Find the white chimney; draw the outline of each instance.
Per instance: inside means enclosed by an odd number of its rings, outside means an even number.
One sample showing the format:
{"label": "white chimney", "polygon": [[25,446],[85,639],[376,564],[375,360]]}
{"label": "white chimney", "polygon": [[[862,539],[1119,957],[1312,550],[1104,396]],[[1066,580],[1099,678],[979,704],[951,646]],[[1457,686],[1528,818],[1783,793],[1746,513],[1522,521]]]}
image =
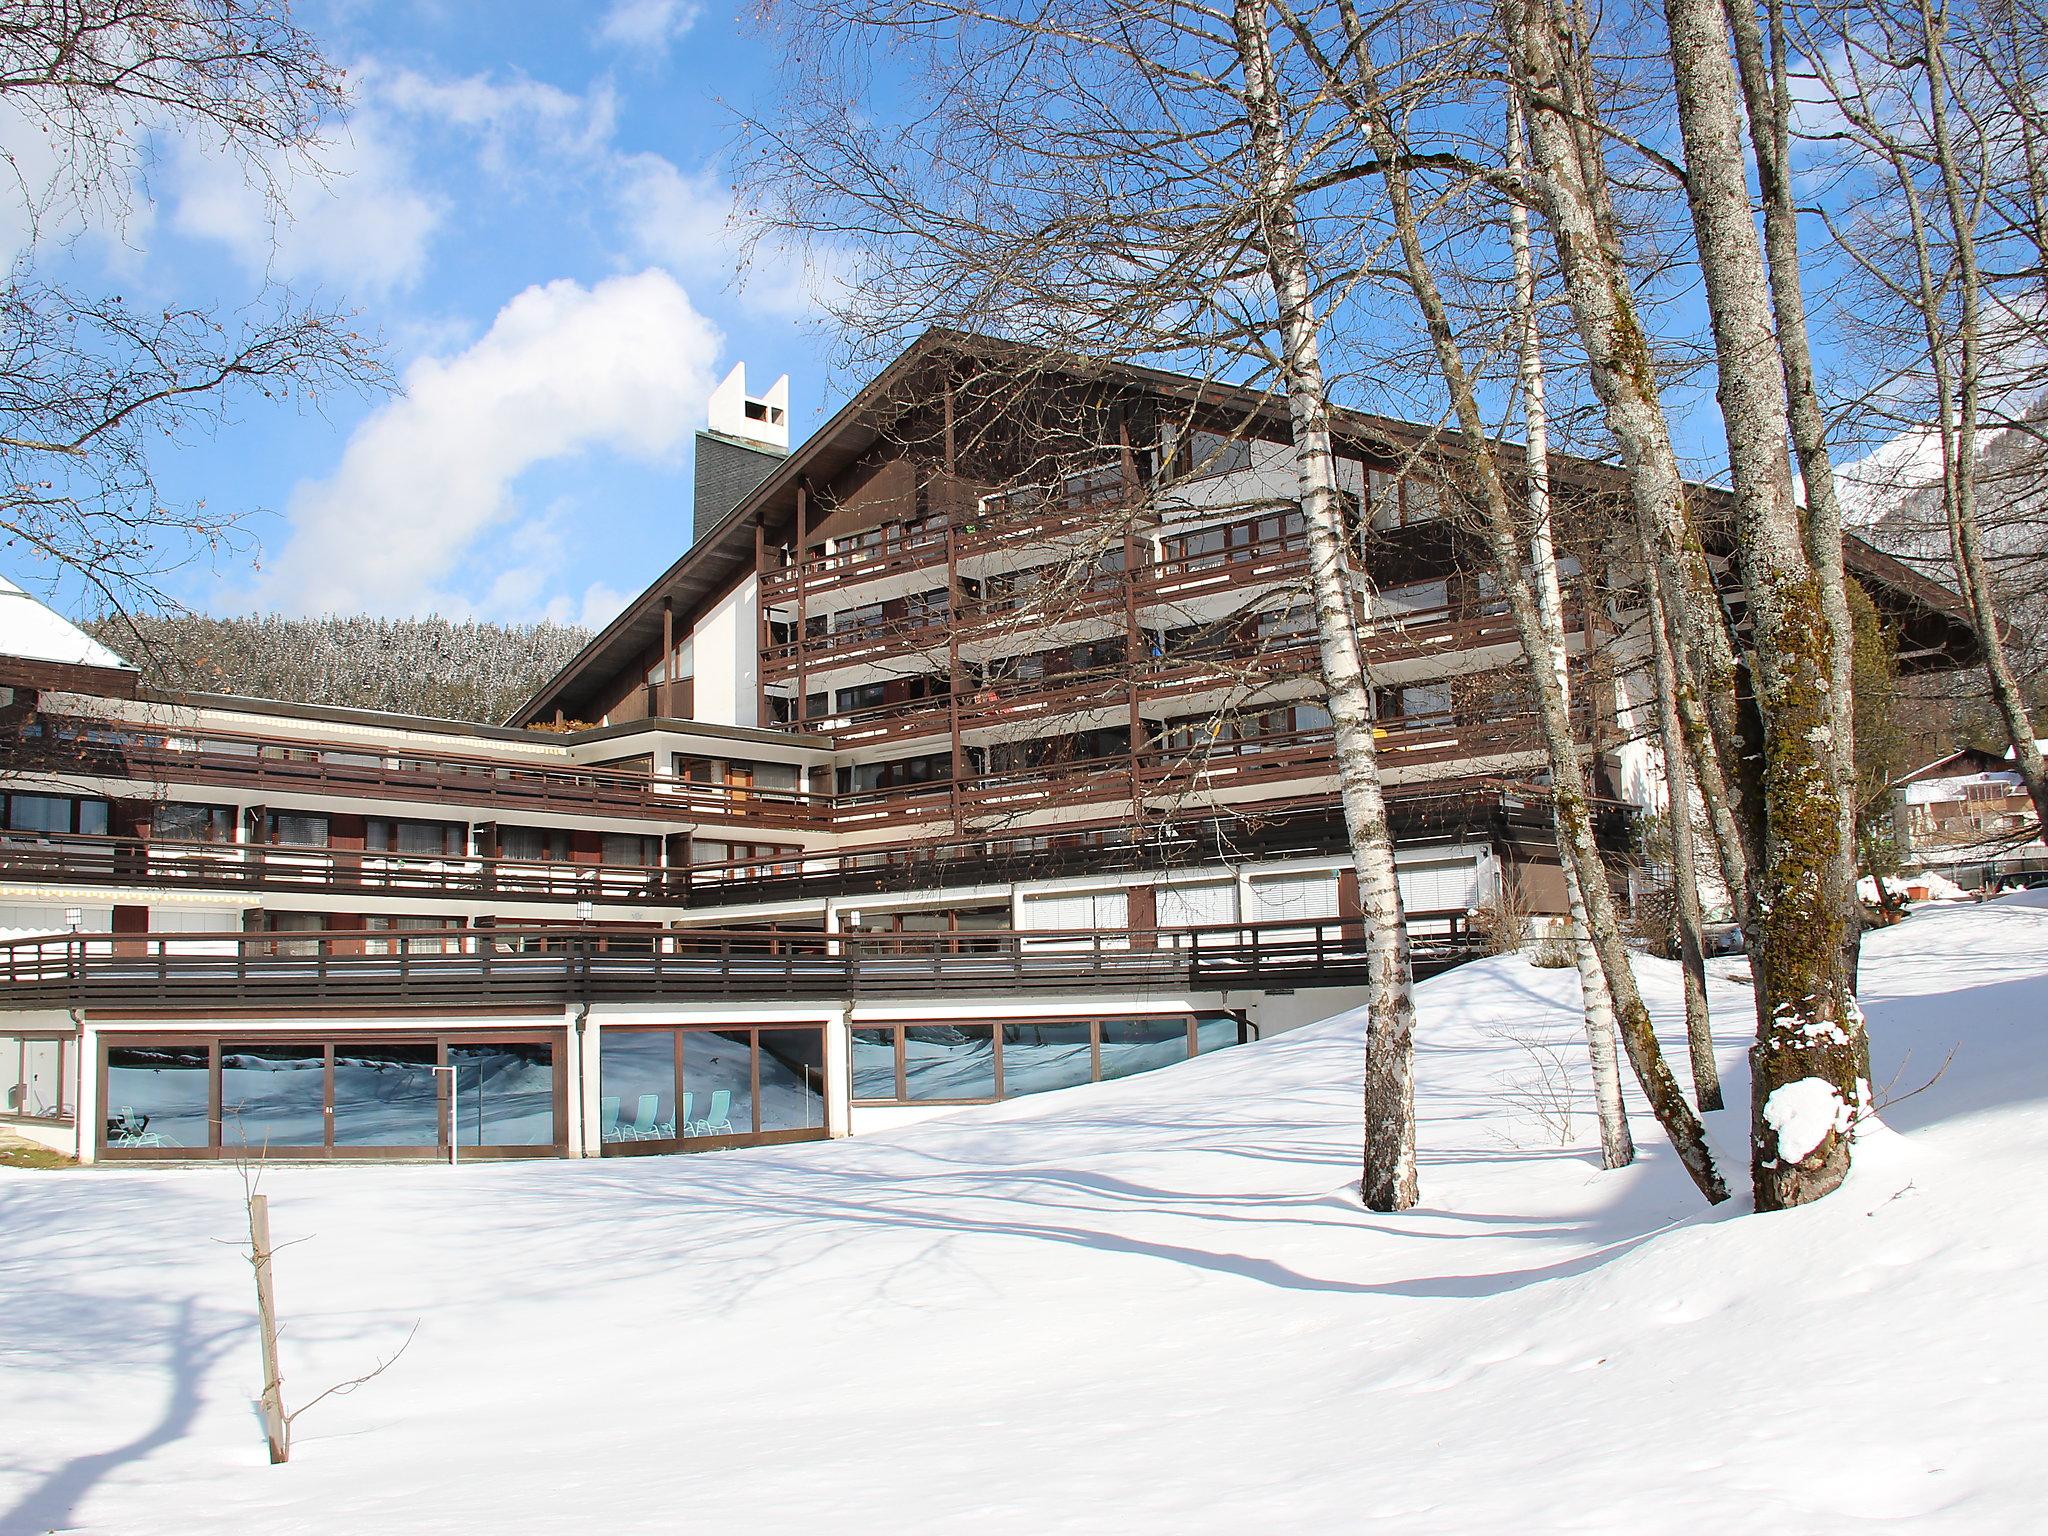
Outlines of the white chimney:
{"label": "white chimney", "polygon": [[764,395],[756,397],[747,392],[744,362],[737,364],[712,393],[708,402],[709,429],[717,434],[784,452],[789,448],[788,375],[780,376]]}

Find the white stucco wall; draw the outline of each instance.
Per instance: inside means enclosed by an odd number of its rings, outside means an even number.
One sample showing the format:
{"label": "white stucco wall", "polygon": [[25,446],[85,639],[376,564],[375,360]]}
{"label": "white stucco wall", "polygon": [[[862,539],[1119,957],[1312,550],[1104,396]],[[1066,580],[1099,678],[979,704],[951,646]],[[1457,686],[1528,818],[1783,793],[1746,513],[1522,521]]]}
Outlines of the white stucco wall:
{"label": "white stucco wall", "polygon": [[757,577],[750,575],[707,611],[692,630],[695,665],[693,717],[707,723],[747,727],[759,726],[758,685]]}

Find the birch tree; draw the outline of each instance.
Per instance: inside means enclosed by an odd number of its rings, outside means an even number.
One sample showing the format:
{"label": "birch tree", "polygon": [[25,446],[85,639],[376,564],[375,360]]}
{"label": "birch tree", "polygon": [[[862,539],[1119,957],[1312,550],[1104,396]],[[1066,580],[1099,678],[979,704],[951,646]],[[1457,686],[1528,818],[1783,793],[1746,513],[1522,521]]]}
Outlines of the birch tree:
{"label": "birch tree", "polygon": [[[1412,1002],[1407,935],[1372,730],[1369,577],[1346,530],[1330,433],[1326,295],[1341,291],[1359,265],[1328,206],[1350,183],[1320,176],[1327,138],[1302,122],[1278,70],[1262,7],[1243,3],[1228,11],[1169,0],[1131,6],[980,7],[817,4],[793,32],[790,80],[815,81],[829,56],[828,88],[794,88],[794,109],[750,126],[754,185],[767,223],[793,231],[828,222],[881,252],[837,317],[851,333],[896,344],[905,332],[937,323],[983,329],[1048,347],[1056,356],[1154,361],[1284,391],[1295,475],[1309,546],[1309,588],[1346,831],[1359,884],[1372,977],[1364,1080],[1362,1198],[1374,1210],[1402,1210],[1416,1201]],[[890,68],[919,60],[918,92],[930,104],[914,125],[880,125],[844,88],[886,50]]]}
{"label": "birch tree", "polygon": [[[1405,278],[1429,336],[1438,371],[1449,393],[1496,573],[1515,623],[1541,720],[1561,856],[1567,860],[1586,916],[1585,935],[1638,1080],[1686,1169],[1711,1203],[1728,1197],[1697,1120],[1664,1060],[1620,935],[1612,894],[1593,832],[1590,795],[1573,726],[1562,661],[1565,648],[1554,605],[1541,598],[1525,557],[1511,493],[1450,314],[1428,255],[1408,167],[1416,159],[1397,132],[1373,59],[1373,39],[1349,0],[1338,0],[1345,21],[1351,105],[1361,120],[1383,177]],[[1593,1039],[1596,1075],[1613,1074],[1612,1046]],[[1610,1167],[1626,1160],[1609,1144]]]}

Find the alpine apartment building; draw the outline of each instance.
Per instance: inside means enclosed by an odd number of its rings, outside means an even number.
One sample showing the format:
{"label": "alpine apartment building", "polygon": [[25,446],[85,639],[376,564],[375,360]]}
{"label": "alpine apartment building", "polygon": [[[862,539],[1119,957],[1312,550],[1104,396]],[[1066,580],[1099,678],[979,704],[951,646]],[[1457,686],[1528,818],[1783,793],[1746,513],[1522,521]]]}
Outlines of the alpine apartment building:
{"label": "alpine apartment building", "polygon": [[[1362,924],[1337,799],[1281,402],[1147,369],[1086,365],[945,332],[912,346],[805,443],[789,447],[787,381],[756,397],[735,369],[698,438],[690,547],[500,727],[141,687],[136,670],[15,588],[0,595],[0,1040],[0,1116],[92,1159],[488,1157],[639,1154],[840,1136],[924,1112],[1136,1073],[1332,1013],[1363,996]],[[1362,596],[1381,751],[1419,969],[1472,953],[1471,913],[1506,889],[1536,913],[1563,905],[1539,748],[1510,623],[1457,512],[1457,462],[1422,427],[1351,414],[1337,423],[1350,520],[1377,588]],[[1571,462],[1558,471],[1571,669],[1613,849],[1647,790],[1639,616],[1599,514],[1619,488],[1602,466]],[[1855,541],[1849,563],[1902,633],[1909,665],[1950,665],[1971,643],[1950,595]]]}

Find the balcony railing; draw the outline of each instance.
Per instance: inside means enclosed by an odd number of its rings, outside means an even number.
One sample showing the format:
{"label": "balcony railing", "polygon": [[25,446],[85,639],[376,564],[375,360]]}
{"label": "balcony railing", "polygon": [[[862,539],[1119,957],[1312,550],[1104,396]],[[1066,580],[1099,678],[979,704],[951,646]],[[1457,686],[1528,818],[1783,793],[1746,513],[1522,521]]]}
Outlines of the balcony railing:
{"label": "balcony railing", "polygon": [[[1111,800],[1174,801],[1334,773],[1334,737],[1330,727],[1184,745],[1157,745],[1132,753],[1018,769],[977,772],[971,780],[840,793],[835,800],[835,820],[842,829],[868,822],[956,816],[963,821],[1015,816],[1050,807]],[[1383,773],[1538,752],[1543,748],[1535,716],[1521,712],[1478,719],[1443,716],[1381,720],[1374,729]],[[1582,700],[1575,710],[1582,739],[1592,720]]]}
{"label": "balcony railing", "polygon": [[[281,1012],[343,1006],[453,1007],[483,1002],[555,1008],[582,1002],[758,998],[830,1000],[864,996],[1123,990],[1140,991],[1353,985],[1370,980],[1365,929],[1357,919],[1305,920],[1123,933],[1038,930],[876,935],[579,927],[276,935],[71,935],[0,943],[0,1008],[232,1007]],[[1418,975],[1469,959],[1480,951],[1463,910],[1410,914],[1411,947]],[[388,952],[363,952],[373,942]]]}
{"label": "balcony railing", "polygon": [[421,855],[362,850],[0,832],[0,880],[179,889],[344,892],[378,895],[641,904],[682,901],[687,896],[688,870],[662,867],[525,861],[454,855]]}
{"label": "balcony railing", "polygon": [[[787,853],[650,868],[135,839],[17,833],[0,835],[0,879],[20,884],[221,892],[290,891],[436,900],[586,901],[677,911],[744,904],[779,904],[843,896],[1049,877],[1181,867],[1212,857],[1219,846],[1269,859],[1325,854],[1343,847],[1342,819],[1326,795],[1262,803],[1255,822],[1231,818],[1227,826],[1201,815],[1134,824],[1127,817],[1063,822],[1056,828],[864,845],[839,851]],[[1484,778],[1389,787],[1387,797],[1396,828],[1443,830],[1497,814],[1547,823],[1547,790],[1509,780]],[[1618,839],[1622,807],[1602,803],[1603,835]]]}
{"label": "balcony railing", "polygon": [[351,746],[241,738],[214,732],[189,737],[81,721],[44,721],[45,731],[59,733],[58,739],[26,744],[14,768],[162,784],[247,788],[483,808],[493,813],[563,813],[694,822],[734,822],[753,827],[822,829],[830,825],[830,798],[799,791],[690,781],[592,769],[538,767],[445,755],[430,759]]}
{"label": "balcony railing", "polygon": [[[1138,681],[1146,699],[1182,695],[1256,679],[1266,681],[1313,673],[1319,662],[1319,645],[1313,633],[1230,646],[1166,654],[1139,663]],[[1480,608],[1447,605],[1382,615],[1366,644],[1367,661],[1373,667],[1516,644],[1513,619],[1495,604]],[[963,688],[960,708],[963,731],[1039,716],[1050,718],[1123,699],[1136,668],[1120,664],[1083,673],[1035,679],[994,679],[979,688]],[[839,713],[801,723],[803,728],[829,735],[840,750],[949,732],[952,702],[941,696]],[[947,644],[944,626],[923,625],[912,644],[877,640],[873,653],[901,656],[905,650],[933,652]],[[1576,605],[1567,607],[1566,634],[1572,634],[1579,620]]]}

